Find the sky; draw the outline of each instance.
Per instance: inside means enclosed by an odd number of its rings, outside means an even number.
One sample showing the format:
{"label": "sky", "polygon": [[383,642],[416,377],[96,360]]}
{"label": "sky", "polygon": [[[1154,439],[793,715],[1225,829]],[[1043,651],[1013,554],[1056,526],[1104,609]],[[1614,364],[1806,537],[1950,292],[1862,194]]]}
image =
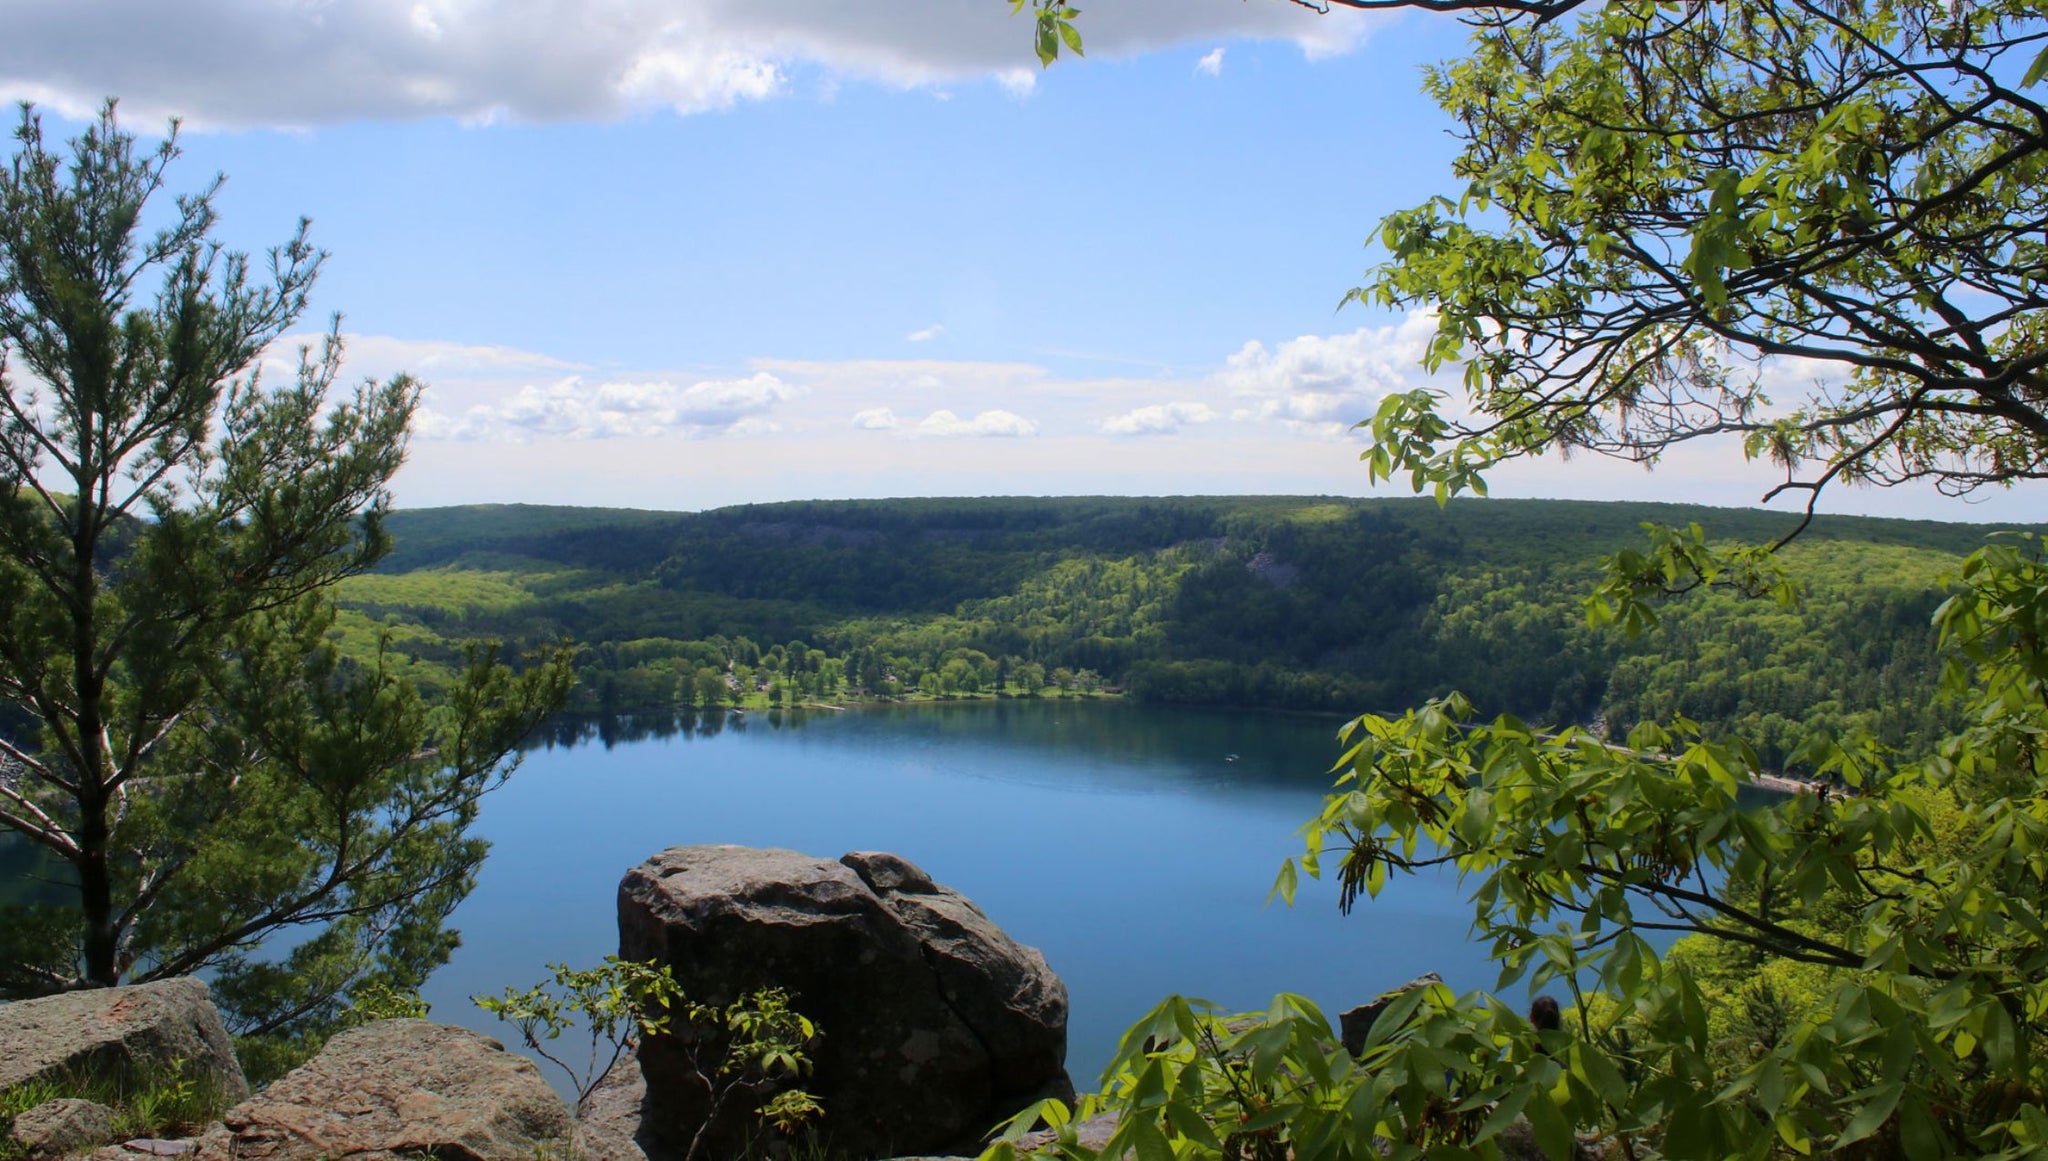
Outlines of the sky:
{"label": "sky", "polygon": [[[525,502],[691,510],[743,502],[913,495],[1370,494],[1356,430],[1386,392],[1435,385],[1418,365],[1430,318],[1337,305],[1377,258],[1369,242],[1381,216],[1452,191],[1450,120],[1419,91],[1423,66],[1457,55],[1464,30],[1449,16],[1316,11],[1282,0],[1097,0],[1080,18],[1088,55],[1039,69],[1028,19],[998,0],[0,0],[0,95],[37,103],[50,136],[64,136],[110,95],[127,127],[152,137],[182,119],[172,191],[228,176],[217,201],[227,244],[258,253],[286,239],[303,215],[328,257],[309,313],[268,359],[276,376],[339,315],[352,381],[409,372],[428,385],[394,494],[398,506]],[[1586,456],[1508,466],[1491,476],[1492,494],[1757,504],[1777,477],[1727,444],[1683,448],[1654,471]],[[1835,490],[1827,511],[1988,521],[2038,518],[2038,489],[1967,503],[1918,489]]]}

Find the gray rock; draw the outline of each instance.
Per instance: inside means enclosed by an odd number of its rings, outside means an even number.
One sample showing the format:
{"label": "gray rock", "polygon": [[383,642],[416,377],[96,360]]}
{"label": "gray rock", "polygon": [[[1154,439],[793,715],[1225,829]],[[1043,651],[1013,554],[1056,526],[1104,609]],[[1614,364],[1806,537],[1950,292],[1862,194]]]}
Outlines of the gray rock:
{"label": "gray rock", "polygon": [[82,1161],[150,1161],[154,1158],[176,1158],[180,1161],[233,1161],[232,1139],[224,1125],[217,1122],[195,1137],[176,1139],[137,1139],[97,1149],[84,1157]]}
{"label": "gray rock", "polygon": [[219,1085],[228,1100],[240,1100],[249,1090],[235,1057],[231,1041],[203,982],[187,977],[125,987],[82,990],[0,1005],[0,1089],[39,1079],[180,1072],[187,1079]]}
{"label": "gray rock", "polygon": [[9,1135],[33,1156],[55,1157],[91,1149],[111,1141],[115,1137],[114,1110],[92,1101],[74,1098],[62,1098],[46,1102],[16,1116]]}
{"label": "gray rock", "polygon": [[[1066,991],[1039,953],[1010,939],[973,904],[897,855],[857,851],[836,862],[785,851],[725,846],[672,847],[628,873],[620,888],[621,956],[668,963],[692,999],[721,1004],[760,986],[783,986],[823,1033],[812,1054],[817,1070],[806,1086],[824,1105],[823,1129],[837,1151],[872,1156],[973,1151],[977,1137],[1030,1102],[1050,1094],[1072,1099],[1065,1067]],[[657,1138],[682,1148],[701,1121],[704,1106],[679,1043],[657,1036],[643,1045],[639,1060],[649,1091],[649,1124]]]}
{"label": "gray rock", "polygon": [[1342,1012],[1339,1017],[1342,1043],[1354,1058],[1362,1057],[1372,1028],[1380,1014],[1398,998],[1417,988],[1442,983],[1441,977],[1436,972],[1429,972],[1393,990],[1383,993],[1370,1002]]}
{"label": "gray rock", "polygon": [[521,1161],[567,1156],[575,1126],[568,1110],[531,1061],[505,1051],[500,1042],[472,1031],[415,1019],[375,1021],[337,1035],[308,1062],[233,1109],[224,1118],[237,1161],[389,1161],[430,1156],[439,1161]]}
{"label": "gray rock", "polygon": [[644,1123],[644,1109],[647,1087],[635,1055],[629,1051],[594,1084],[578,1105],[575,1155],[585,1161],[649,1161],[650,1149],[658,1160],[664,1153]]}
{"label": "gray rock", "polygon": [[[1074,1125],[1077,1143],[1099,1153],[1120,1125],[1121,1113],[1112,1109],[1098,1114]],[[1051,1129],[1042,1129],[1017,1139],[1015,1146],[1020,1153],[1035,1153],[1051,1146],[1058,1140],[1058,1131]]]}

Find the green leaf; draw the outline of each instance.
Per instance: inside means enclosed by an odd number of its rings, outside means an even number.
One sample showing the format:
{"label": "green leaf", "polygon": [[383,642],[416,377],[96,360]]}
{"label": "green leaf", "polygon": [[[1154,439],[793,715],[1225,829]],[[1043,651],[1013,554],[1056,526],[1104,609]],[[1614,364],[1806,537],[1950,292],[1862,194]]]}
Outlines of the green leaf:
{"label": "green leaf", "polygon": [[1925,1102],[1916,1095],[1899,1106],[1900,1141],[1906,1157],[1913,1161],[1933,1161],[1950,1155],[1944,1143],[1944,1135]]}
{"label": "green leaf", "polygon": [[1175,1161],[1173,1149],[1156,1122],[1150,1115],[1137,1115],[1132,1125],[1131,1139],[1135,1149],[1137,1161]]}
{"label": "green leaf", "polygon": [[1888,1120],[1899,1101],[1904,1089],[1904,1082],[1888,1082],[1852,1095],[1866,1098],[1848,1121],[1836,1142],[1838,1148],[1871,1136]]}
{"label": "green leaf", "polygon": [[1993,1000],[1982,1007],[1986,1027],[1980,1040],[1986,1059],[1995,1070],[2004,1071],[2011,1069],[2018,1050],[2018,1036],[2013,1022],[2001,1004]]}
{"label": "green leaf", "polygon": [[1298,885],[1298,873],[1294,858],[1289,858],[1283,863],[1274,883],[1268,894],[1266,902],[1270,904],[1276,897],[1289,907],[1294,906]]}
{"label": "green leaf", "polygon": [[1571,1125],[1546,1089],[1538,1087],[1530,1089],[1525,1110],[1536,1136],[1538,1145],[1552,1161],[1573,1161],[1576,1154],[1576,1142]]}
{"label": "green leaf", "polygon": [[1785,1145],[1801,1155],[1811,1155],[1813,1146],[1811,1138],[1804,1132],[1796,1117],[1788,1113],[1777,1116],[1774,1120],[1775,1129],[1780,1139]]}
{"label": "green leaf", "polygon": [[2021,88],[2031,87],[2042,81],[2044,77],[2048,77],[2048,48],[2044,48],[2035,58],[2021,82]]}
{"label": "green leaf", "polygon": [[1174,1100],[1165,1105],[1165,1111],[1170,1123],[1184,1136],[1211,1150],[1221,1150],[1223,1145],[1204,1116],[1195,1109],[1179,1100]]}
{"label": "green leaf", "polygon": [[1504,1131],[1520,1116],[1533,1091],[1530,1086],[1524,1085],[1512,1089],[1494,1106],[1474,1136],[1474,1141],[1484,1141],[1492,1138]]}

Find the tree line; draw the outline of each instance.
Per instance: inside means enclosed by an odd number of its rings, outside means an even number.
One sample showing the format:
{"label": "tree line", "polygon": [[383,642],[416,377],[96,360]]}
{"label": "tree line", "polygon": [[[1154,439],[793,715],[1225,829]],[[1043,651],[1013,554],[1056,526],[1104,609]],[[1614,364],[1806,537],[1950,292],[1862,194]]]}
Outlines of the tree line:
{"label": "tree line", "polygon": [[1605,558],[1633,541],[1642,522],[1706,519],[1736,535],[1767,535],[1787,522],[1767,512],[1553,501],[1458,503],[1441,512],[1424,501],[1198,497],[910,500],[750,505],[690,515],[524,508],[426,510],[391,514],[395,553],[377,572],[343,584],[343,644],[366,656],[379,646],[426,681],[459,653],[455,641],[483,636],[527,647],[568,636],[581,644],[575,709],[619,713],[824,702],[1115,692],[1146,701],[1338,711],[1411,704],[1458,688],[1484,708],[1554,724],[1597,724],[1618,734],[1636,721],[1676,712],[1752,739],[1773,768],[1786,767],[1809,732],[1871,729],[1895,748],[1923,746],[1954,719],[1937,693],[1938,655],[1930,617],[1942,598],[1942,576],[1987,535],[1983,527],[1866,519],[1823,519],[1795,549],[1805,593],[1794,607],[1764,607],[1727,596],[1672,604],[1656,630],[1631,640],[1587,625],[1582,603]]}

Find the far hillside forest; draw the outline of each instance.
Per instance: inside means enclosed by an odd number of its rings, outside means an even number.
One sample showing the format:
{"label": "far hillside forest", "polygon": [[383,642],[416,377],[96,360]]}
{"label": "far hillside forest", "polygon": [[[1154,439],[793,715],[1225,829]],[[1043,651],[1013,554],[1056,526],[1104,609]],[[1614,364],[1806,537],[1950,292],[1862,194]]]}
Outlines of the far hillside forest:
{"label": "far hillside forest", "polygon": [[396,548],[375,573],[345,581],[340,631],[346,652],[383,662],[432,690],[457,670],[464,640],[486,638],[517,650],[564,639],[578,642],[576,710],[632,714],[921,698],[1122,694],[1138,700],[1320,711],[1392,710],[1460,689],[1482,713],[1510,712],[1543,724],[1600,724],[1616,737],[1636,720],[1680,714],[1753,743],[1767,767],[1797,770],[1797,739],[1864,728],[1901,753],[1917,753],[1956,723],[1937,693],[1937,643],[1929,620],[1943,598],[1943,577],[1994,530],[1987,526],[1825,516],[1782,553],[1805,593],[1795,608],[1711,592],[1665,605],[1657,628],[1635,639],[1588,625],[1583,603],[1606,557],[1641,544],[1641,523],[1702,524],[1716,539],[1767,542],[1790,527],[1785,514],[1650,504],[1544,501],[1197,498],[916,499],[747,505],[694,514],[506,505],[400,511],[388,518]]}

